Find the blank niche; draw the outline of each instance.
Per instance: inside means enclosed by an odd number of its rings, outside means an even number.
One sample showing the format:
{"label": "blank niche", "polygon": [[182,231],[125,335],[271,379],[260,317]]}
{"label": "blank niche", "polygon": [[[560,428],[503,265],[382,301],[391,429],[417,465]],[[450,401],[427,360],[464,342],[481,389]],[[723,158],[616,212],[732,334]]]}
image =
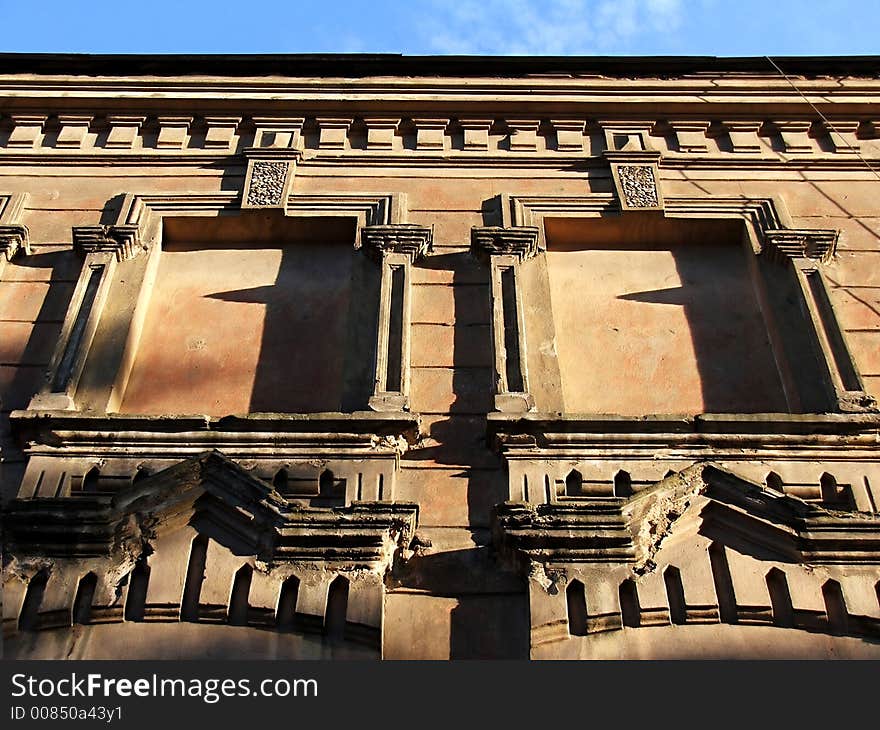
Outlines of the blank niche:
{"label": "blank niche", "polygon": [[587,620],[587,609],[584,584],[578,580],[571,580],[566,589],[566,596],[569,634],[573,636],[586,636],[588,627]]}

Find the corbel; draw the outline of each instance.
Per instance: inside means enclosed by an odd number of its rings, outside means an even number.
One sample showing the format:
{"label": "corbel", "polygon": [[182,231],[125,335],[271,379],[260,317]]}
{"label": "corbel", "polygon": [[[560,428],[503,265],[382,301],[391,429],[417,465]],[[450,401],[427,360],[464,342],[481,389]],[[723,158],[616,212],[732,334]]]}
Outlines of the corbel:
{"label": "corbel", "polygon": [[276,148],[268,147],[246,148],[247,168],[241,203],[241,210],[254,210],[252,209],[286,211],[294,176],[296,165],[301,155],[300,151],[287,147]]}
{"label": "corbel", "polygon": [[811,120],[796,120],[792,121],[777,121],[773,122],[772,126],[778,133],[784,146],[786,154],[809,154],[813,152],[814,148],[809,135],[812,124]]}
{"label": "corbel", "polygon": [[105,148],[116,149],[132,149],[137,138],[140,128],[146,119],[144,115],[127,115],[109,114],[106,119],[110,129],[105,144]]}
{"label": "corbel", "polygon": [[44,125],[48,118],[47,115],[31,114],[12,114],[11,118],[14,126],[7,140],[7,145],[9,148],[30,149],[37,147],[42,135]]}
{"label": "corbel", "polygon": [[861,124],[859,120],[831,120],[821,122],[823,131],[830,137],[836,153],[849,154],[858,154],[860,151],[860,139],[856,136]]}
{"label": "corbel", "polygon": [[366,149],[371,150],[390,150],[393,148],[394,136],[401,121],[399,117],[395,118],[385,117],[365,117],[363,120],[367,130]]}
{"label": "corbel", "polygon": [[208,149],[222,149],[229,150],[232,146],[235,135],[241,120],[241,116],[205,116],[204,121],[207,128],[204,144],[204,147]]}
{"label": "corbel", "polygon": [[190,126],[193,120],[193,116],[159,116],[157,120],[159,125],[159,130],[156,145],[158,149],[182,149],[186,144]]}
{"label": "corbel", "polygon": [[557,146],[557,150],[563,152],[583,152],[584,148],[584,132],[586,124],[585,120],[551,120],[550,123],[556,132]]}
{"label": "corbel", "polygon": [[690,154],[704,154],[708,153],[707,132],[710,126],[710,121],[667,119],[667,123],[669,127],[676,136],[679,152]]}
{"label": "corbel", "polygon": [[369,407],[375,411],[400,411],[408,409],[410,371],[411,267],[412,263],[428,253],[432,245],[432,229],[411,224],[368,225],[361,229],[361,244],[380,264],[381,272],[379,312],[373,396],[369,400]]}
{"label": "corbel", "polygon": [[730,121],[722,121],[721,126],[722,130],[726,132],[731,144],[732,152],[740,154],[760,154],[762,150],[758,134],[762,126],[762,121],[746,120],[734,120]]}
{"label": "corbel", "polygon": [[463,131],[463,149],[470,151],[488,151],[489,131],[494,122],[494,119],[482,119],[466,118],[458,120],[458,124]]}
{"label": "corbel", "polygon": [[283,149],[291,149],[296,150],[301,147],[301,136],[305,118],[299,117],[254,116],[252,121],[256,127],[253,148],[278,150]]}
{"label": "corbel", "polygon": [[90,126],[93,119],[93,115],[73,114],[58,114],[58,121],[60,128],[55,144],[57,148],[74,149],[78,149],[82,148],[85,138],[89,131]]}
{"label": "corbel", "polygon": [[449,118],[420,118],[410,120],[416,129],[416,149],[421,150],[440,150],[444,149],[445,143],[445,132],[449,122]]}
{"label": "corbel", "polygon": [[810,329],[811,339],[824,365],[826,383],[840,412],[853,412],[874,411],[877,403],[866,391],[831,302],[821,264],[829,261],[834,253],[839,235],[837,230],[778,229],[763,231],[764,247],[762,254],[779,264],[790,266],[794,273]]}
{"label": "corbel", "polygon": [[533,151],[537,150],[537,134],[540,124],[540,119],[507,119],[505,122],[510,132],[509,137],[510,151]]}
{"label": "corbel", "polygon": [[520,271],[521,263],[537,254],[539,245],[538,229],[533,227],[473,227],[471,235],[471,251],[479,259],[488,260],[490,268],[492,306],[492,339],[494,352],[495,384],[494,406],[496,411],[516,413],[535,410],[534,399],[529,390]]}
{"label": "corbel", "polygon": [[5,197],[5,202],[0,210],[0,277],[7,263],[21,251],[26,255],[30,254],[29,230],[20,220],[27,197],[27,193],[19,193]]}
{"label": "corbel", "polygon": [[317,117],[315,121],[319,129],[319,140],[318,147],[322,150],[340,150],[344,149],[347,141],[348,132],[353,120],[352,118],[324,117]]}

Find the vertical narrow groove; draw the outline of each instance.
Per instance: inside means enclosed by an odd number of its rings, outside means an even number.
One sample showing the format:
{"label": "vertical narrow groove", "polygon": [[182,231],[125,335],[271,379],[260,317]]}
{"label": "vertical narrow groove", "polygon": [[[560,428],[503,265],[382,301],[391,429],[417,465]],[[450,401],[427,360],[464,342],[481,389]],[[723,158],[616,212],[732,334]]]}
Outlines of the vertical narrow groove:
{"label": "vertical narrow groove", "polygon": [[248,624],[249,600],[249,595],[252,579],[253,570],[250,565],[244,565],[236,572],[233,582],[228,610],[228,622],[233,625],[244,626]]}
{"label": "vertical narrow groove", "polygon": [[378,477],[378,500],[381,501],[384,499],[384,475],[380,473]]}
{"label": "vertical narrow groove", "polygon": [[822,587],[822,591],[830,631],[835,634],[843,634],[847,633],[848,627],[848,611],[840,583],[832,579],[826,582]]}
{"label": "vertical narrow groove", "polygon": [[528,502],[529,500],[529,490],[528,477],[525,473],[523,476],[523,501]]}
{"label": "vertical narrow groove", "polygon": [[180,617],[181,621],[199,621],[199,602],[206,564],[208,537],[199,534],[192,542],[181,605]]}
{"label": "vertical narrow groove", "polygon": [[588,616],[587,609],[584,584],[578,580],[572,580],[568,585],[566,589],[566,593],[568,625],[569,634],[573,636],[585,636],[587,633],[587,620]]}
{"label": "vertical narrow groove", "polygon": [[810,291],[820,316],[821,323],[828,341],[835,366],[845,389],[851,391],[857,391],[862,389],[858,374],[846,347],[841,329],[835,317],[826,291],[818,272],[807,272],[806,277]]}
{"label": "vertical narrow groove", "polygon": [[87,322],[94,304],[99,286],[105,267],[101,265],[91,269],[83,298],[78,309],[70,334],[52,384],[52,391],[59,392],[66,390],[73,373],[73,364],[81,344]]}
{"label": "vertical narrow groove", "polygon": [[524,391],[519,343],[519,329],[518,314],[516,305],[515,270],[511,267],[502,270],[501,275],[502,305],[504,333],[504,343],[506,355],[505,362],[505,374],[507,382],[507,391],[512,392],[520,392]]}
{"label": "vertical narrow groove", "polygon": [[686,612],[686,604],[680,570],[673,566],[669,566],[664,573],[664,580],[668,602],[670,619],[671,623],[679,625],[685,624],[687,619]]}
{"label": "vertical narrow groove", "polygon": [[619,597],[621,612],[621,619],[624,627],[639,627],[641,623],[641,610],[636,583],[631,577],[621,582],[619,589]]}
{"label": "vertical narrow groove", "polygon": [[402,353],[403,331],[403,318],[405,271],[404,266],[393,266],[391,273],[391,284],[386,373],[386,391],[393,392],[399,392],[402,388]]}
{"label": "vertical narrow groove", "polygon": [[72,611],[72,622],[75,624],[89,624],[91,620],[92,607],[97,585],[97,577],[95,573],[89,572],[80,580],[77,589],[74,600]]}
{"label": "vertical narrow groove", "polygon": [[356,497],[357,501],[361,501],[363,497],[363,472],[358,472],[357,490]]}
{"label": "vertical narrow groove", "polygon": [[794,612],[790,593],[785,573],[777,568],[773,568],[766,574],[766,581],[770,597],[773,620],[774,625],[785,628],[794,627]]}
{"label": "vertical narrow groove", "polygon": [[45,568],[32,577],[28,583],[24,599],[19,616],[18,627],[19,631],[35,631],[39,626],[39,612],[45,592],[49,576]]}
{"label": "vertical narrow groove", "polygon": [[344,576],[337,576],[329,587],[327,604],[324,625],[324,632],[328,639],[335,641],[344,641],[349,589],[349,582]]}
{"label": "vertical narrow groove", "polygon": [[544,484],[545,490],[545,501],[547,504],[551,503],[551,487],[550,478],[549,474],[545,474]]}
{"label": "vertical narrow groove", "polygon": [[738,619],[734,588],[724,544],[712,543],[708,550],[716,597],[718,605],[721,623],[736,624]]}
{"label": "vertical narrow groove", "polygon": [[299,585],[299,580],[294,576],[290,576],[282,583],[276,614],[276,628],[280,631],[292,631],[295,626],[295,616]]}
{"label": "vertical narrow groove", "polygon": [[125,602],[124,617],[126,621],[143,621],[144,619],[150,571],[145,557],[141,557],[129,577],[129,584]]}

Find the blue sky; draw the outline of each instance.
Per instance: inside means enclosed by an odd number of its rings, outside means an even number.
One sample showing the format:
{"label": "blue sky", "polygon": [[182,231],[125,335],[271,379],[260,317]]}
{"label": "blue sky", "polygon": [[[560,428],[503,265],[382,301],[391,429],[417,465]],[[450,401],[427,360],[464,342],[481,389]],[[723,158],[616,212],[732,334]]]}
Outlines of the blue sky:
{"label": "blue sky", "polygon": [[348,0],[215,0],[208,2],[181,0],[91,0],[0,0],[0,52],[183,53],[255,53],[386,52],[410,54],[683,55],[815,55],[880,53],[877,30],[880,13],[879,0],[479,0],[379,0],[356,2]]}

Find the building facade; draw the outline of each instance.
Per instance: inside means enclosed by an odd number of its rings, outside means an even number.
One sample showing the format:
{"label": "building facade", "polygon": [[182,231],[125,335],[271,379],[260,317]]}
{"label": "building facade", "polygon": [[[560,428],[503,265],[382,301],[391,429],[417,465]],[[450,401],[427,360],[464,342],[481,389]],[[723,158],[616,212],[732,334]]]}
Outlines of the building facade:
{"label": "building facade", "polygon": [[766,59],[413,58],[386,56],[144,57],[4,56],[0,68],[0,363],[4,656],[20,658],[459,658],[880,657],[880,207],[880,83],[876,58]]}

